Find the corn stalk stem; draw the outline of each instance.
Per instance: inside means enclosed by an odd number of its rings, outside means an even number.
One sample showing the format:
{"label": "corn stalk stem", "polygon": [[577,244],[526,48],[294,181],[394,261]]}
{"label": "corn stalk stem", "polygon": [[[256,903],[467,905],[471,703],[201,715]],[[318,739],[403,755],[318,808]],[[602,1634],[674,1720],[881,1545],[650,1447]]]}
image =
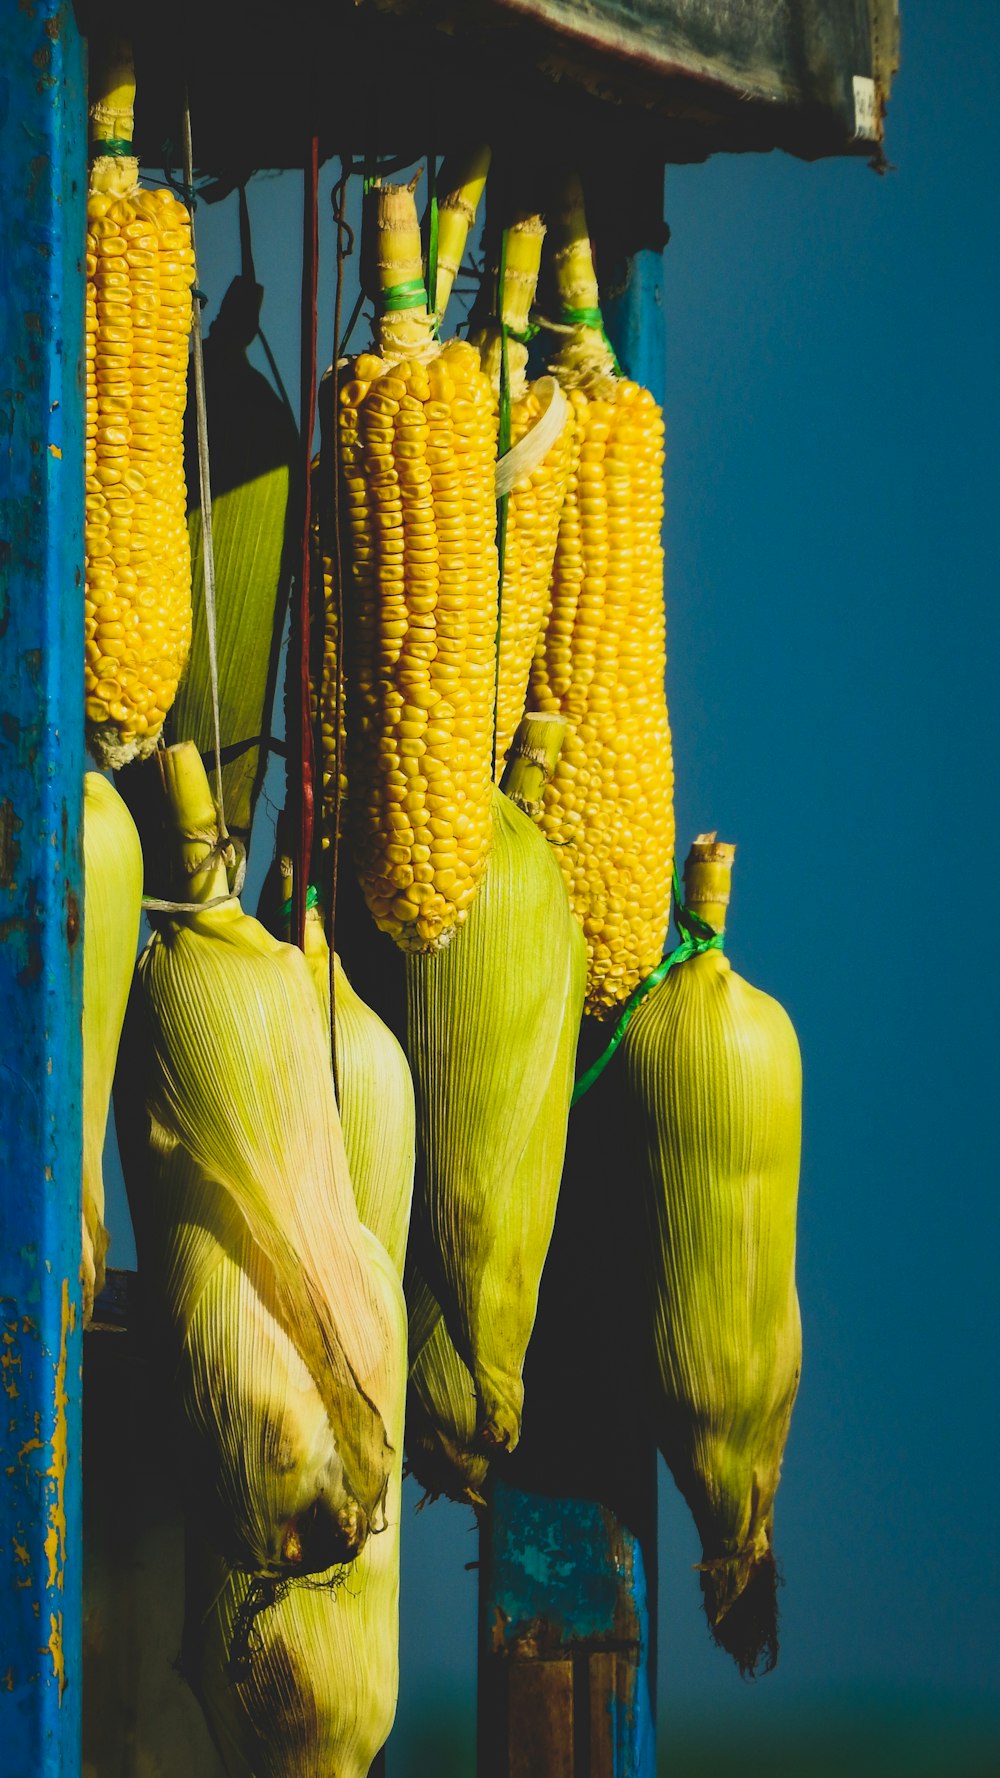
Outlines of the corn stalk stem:
{"label": "corn stalk stem", "polygon": [[533,819],[540,811],[543,790],[554,770],[567,730],[567,720],[557,712],[527,713],[520,722],[511,745],[500,788],[507,797]]}

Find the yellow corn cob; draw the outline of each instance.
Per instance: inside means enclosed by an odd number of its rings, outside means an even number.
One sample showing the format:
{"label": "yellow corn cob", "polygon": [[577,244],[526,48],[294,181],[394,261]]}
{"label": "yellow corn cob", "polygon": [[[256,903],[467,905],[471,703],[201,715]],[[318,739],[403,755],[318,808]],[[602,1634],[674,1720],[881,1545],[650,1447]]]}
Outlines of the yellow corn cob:
{"label": "yellow corn cob", "polygon": [[[116,768],[153,751],[188,655],[191,632],[191,569],[185,509],[183,430],[194,261],[188,212],[171,191],[139,189],[137,160],[128,156],[99,155],[93,164],[87,210],[86,323],[85,691],[88,746],[101,764]],[[134,83],[128,51],[120,52],[107,85],[108,97],[93,107],[95,141],[131,141]]]}
{"label": "yellow corn cob", "polygon": [[[393,1395],[405,1358],[371,1274],[347,1168],[331,1076],[329,1036],[308,966],[300,952],[275,940],[230,897],[220,905],[163,917],[139,964],[116,1088],[116,1116],[140,1253],[166,1365],[179,1380],[188,1499],[212,1524],[215,1544],[252,1574],[310,1573],[355,1556],[380,1515],[391,1464],[382,1408]],[[225,871],[203,835],[215,822],[208,782],[196,748],[188,743],[159,755],[179,840],[184,898],[208,902],[227,894]]]}
{"label": "yellow corn cob", "polygon": [[583,990],[584,953],[555,862],[539,831],[501,791],[494,790],[494,841],[485,882],[460,941],[436,955],[407,957],[408,1051],[415,1084],[423,1185],[421,1224],[427,1235],[416,1257],[444,1311],[454,1346],[474,1377],[479,1409],[477,1443],[487,1454],[518,1442],[523,1394],[521,1374],[556,1207]]}
{"label": "yellow corn cob", "polygon": [[116,1059],[136,957],[143,887],[143,861],[138,835],[128,809],[108,779],[90,771],[84,777],[84,867],[83,1148],[83,1304],[85,1325],[91,1320],[94,1298],[103,1287],[108,1236],[104,1225],[103,1149]]}
{"label": "yellow corn cob", "polygon": [[[332,1569],[310,1580],[295,1580],[277,1591],[254,1591],[250,1577],[197,1548],[188,1565],[191,1583],[186,1604],[185,1658],[230,1778],[365,1778],[393,1723],[398,1685],[398,1613],[403,1395],[399,1386],[387,1406],[386,1425],[395,1456],[385,1503],[385,1530],[368,1542],[348,1574]],[[381,1291],[397,1345],[405,1343],[405,1323],[398,1283],[386,1256],[372,1236],[366,1236],[372,1274]]]}
{"label": "yellow corn cob", "polygon": [[[380,356],[362,354],[340,389],[339,439],[345,544],[350,566],[345,586],[349,803],[348,828],[365,899],[378,924],[406,950],[435,950],[466,919],[485,870],[491,831],[491,771],[497,608],[494,487],[495,441],[492,392],[471,345],[455,341],[438,350],[425,297],[419,307],[384,313],[379,324]],[[419,234],[412,191],[388,187],[377,190],[379,273],[383,290],[420,283]]]}
{"label": "yellow corn cob", "polygon": [[[510,407],[511,451],[521,456],[532,448],[527,442],[555,400],[563,422],[541,456],[532,452],[508,494],[501,589],[496,756],[498,777],[524,707],[529,673],[547,603],[561,513],[570,470],[575,414],[550,377],[526,383],[527,346],[517,336],[525,334],[537,284],[545,226],[540,216],[532,215],[517,219],[507,231],[503,286],[500,297],[502,319],[510,334],[507,343]],[[493,324],[476,340],[495,389],[499,389],[502,348],[500,330]]]}
{"label": "yellow corn cob", "polygon": [[[572,464],[562,512],[548,611],[532,669],[528,697],[532,709],[561,711],[569,722],[566,743],[546,792],[542,827],[553,843],[588,950],[587,1010],[597,1015],[620,1004],[658,963],[667,933],[673,848],[672,753],[664,690],[665,642],[663,599],[663,426],[661,412],[649,391],[617,373],[601,326],[577,324],[553,365],[577,416]],[[564,303],[570,310],[597,311],[598,293],[578,184],[574,182],[560,220],[557,272]]]}
{"label": "yellow corn cob", "polygon": [[[783,1008],[741,979],[715,948],[674,967],[641,1003],[625,1033],[620,1052],[627,1096],[622,1123],[636,1136],[638,1172],[648,1214],[653,1313],[660,1391],[656,1406],[659,1443],[695,1518],[703,1545],[702,1585],[712,1633],[746,1671],[773,1666],[777,1651],[774,1559],[771,1550],[773,1505],[801,1362],[801,1327],[794,1278],[796,1205],[801,1132],[801,1065],[795,1033]],[[734,847],[716,845],[714,833],[696,839],[685,872],[686,902],[717,931],[724,927]]]}

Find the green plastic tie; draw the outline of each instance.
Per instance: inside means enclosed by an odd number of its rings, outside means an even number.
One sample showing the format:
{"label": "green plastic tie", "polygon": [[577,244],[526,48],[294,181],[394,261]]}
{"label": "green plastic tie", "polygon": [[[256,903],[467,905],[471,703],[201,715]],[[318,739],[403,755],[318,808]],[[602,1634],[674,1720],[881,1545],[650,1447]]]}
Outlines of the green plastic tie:
{"label": "green plastic tie", "polygon": [[575,1085],[570,1105],[574,1107],[601,1075],[617,1050],[634,1015],[645,998],[664,979],[671,968],[710,950],[724,951],[724,934],[719,933],[684,904],[681,884],[675,866],[673,874],[674,919],[681,941],[634,991],[626,1002],[614,1032],[606,1048]]}
{"label": "green plastic tie", "polygon": [[381,302],[383,313],[391,313],[420,308],[426,309],[428,305],[427,292],[422,278],[415,278],[388,288],[382,293]]}
{"label": "green plastic tie", "polygon": [[[310,883],[307,887],[306,898],[306,912],[311,911],[317,907],[319,899],[318,888]],[[290,897],[281,904],[281,917],[286,920],[291,919],[292,907],[292,898]]]}
{"label": "green plastic tie", "polygon": [[439,221],[439,207],[437,191],[437,170],[436,157],[432,152],[428,157],[428,197],[429,201],[427,263],[427,279],[428,309],[432,316],[434,337],[440,337],[440,318],[436,313]]}
{"label": "green plastic tie", "polygon": [[530,345],[541,331],[541,324],[530,320],[523,331],[518,331],[508,325],[504,324],[507,338],[526,346]]}
{"label": "green plastic tie", "polygon": [[611,354],[615,372],[619,376],[623,375],[622,368],[606,330],[601,309],[597,307],[576,308],[564,306],[561,311],[561,321],[565,326],[572,327],[579,326],[592,328],[600,333]]}
{"label": "green plastic tie", "polygon": [[134,142],[120,138],[96,139],[91,146],[90,155],[91,160],[105,157],[112,158],[138,158]]}

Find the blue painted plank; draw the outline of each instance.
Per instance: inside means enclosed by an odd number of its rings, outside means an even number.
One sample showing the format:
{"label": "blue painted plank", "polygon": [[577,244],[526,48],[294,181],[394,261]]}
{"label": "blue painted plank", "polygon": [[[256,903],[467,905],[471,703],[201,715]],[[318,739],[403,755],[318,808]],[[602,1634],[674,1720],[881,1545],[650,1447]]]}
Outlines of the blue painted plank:
{"label": "blue painted plank", "polygon": [[0,281],[0,1391],[0,1773],[6,1778],[73,1778],[80,1770],[80,1600],[81,1594],[80,1329],[83,661],[83,261],[86,173],[84,49],[67,0],[8,0],[0,8],[0,173],[3,277]]}

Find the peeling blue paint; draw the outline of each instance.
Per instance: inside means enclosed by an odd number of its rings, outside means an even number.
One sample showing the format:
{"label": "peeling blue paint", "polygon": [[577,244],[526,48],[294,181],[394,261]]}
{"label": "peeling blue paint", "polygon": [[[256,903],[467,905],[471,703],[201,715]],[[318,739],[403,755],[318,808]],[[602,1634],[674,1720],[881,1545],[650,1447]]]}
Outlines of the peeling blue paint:
{"label": "peeling blue paint", "polygon": [[0,6],[0,172],[4,194],[0,319],[0,938],[0,1380],[0,1401],[6,1424],[0,1463],[0,1769],[19,1778],[78,1778],[80,1767],[81,1502],[80,1497],[80,1252],[82,947],[67,943],[66,899],[82,900],[83,614],[81,587],[83,519],[83,261],[86,179],[86,101],[82,42],[67,0],[25,0]]}

